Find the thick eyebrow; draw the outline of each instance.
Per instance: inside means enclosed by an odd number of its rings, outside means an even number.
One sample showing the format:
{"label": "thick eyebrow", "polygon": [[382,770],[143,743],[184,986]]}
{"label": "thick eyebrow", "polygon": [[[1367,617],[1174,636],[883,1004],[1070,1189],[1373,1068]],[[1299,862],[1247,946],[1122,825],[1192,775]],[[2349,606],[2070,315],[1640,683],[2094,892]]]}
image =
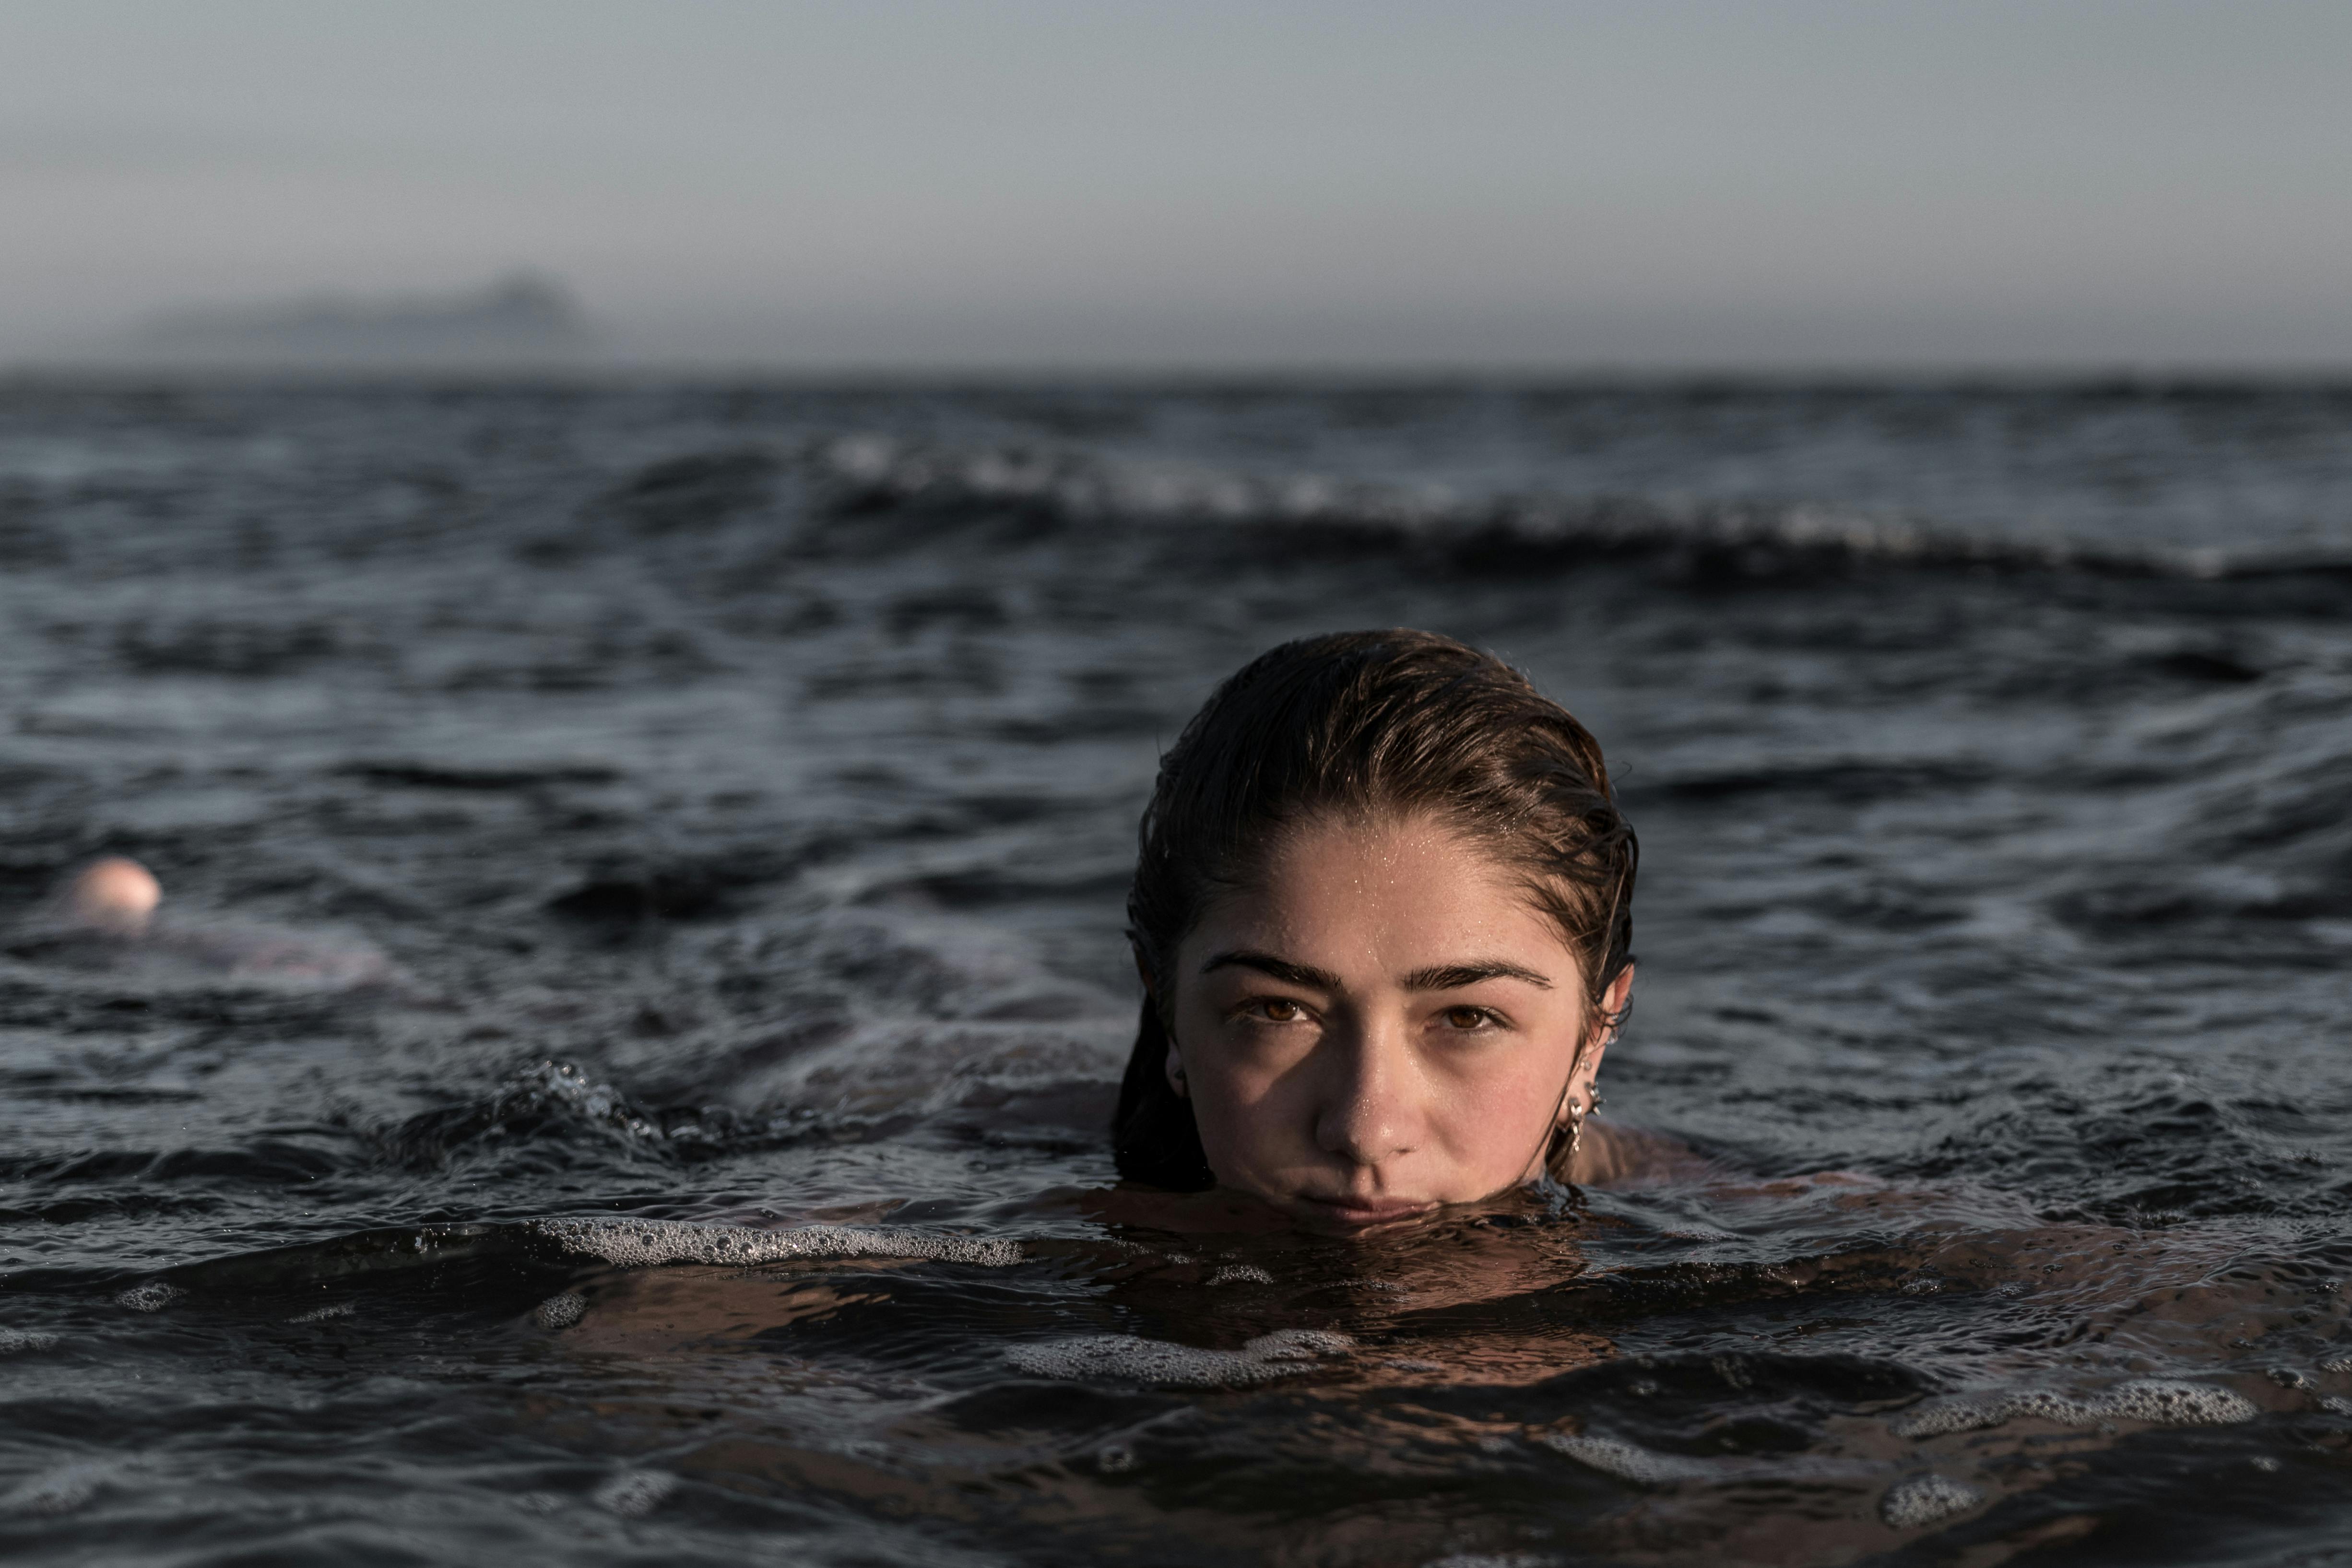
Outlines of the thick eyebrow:
{"label": "thick eyebrow", "polygon": [[[1430,967],[1404,976],[1403,988],[1413,992],[1458,989],[1494,978],[1514,978],[1544,989],[1553,988],[1550,981],[1539,973],[1508,962],[1494,960]],[[1242,967],[1255,970],[1296,986],[1336,993],[1343,988],[1338,976],[1256,950],[1232,950],[1213,955],[1202,965],[1202,975],[1223,967]]]}
{"label": "thick eyebrow", "polygon": [[1224,967],[1242,967],[1259,971],[1277,979],[1304,988],[1335,993],[1342,989],[1339,977],[1329,973],[1311,967],[1293,963],[1270,954],[1254,950],[1232,950],[1213,955],[1203,963],[1200,972],[1205,974]]}
{"label": "thick eyebrow", "polygon": [[1403,987],[1410,991],[1440,991],[1464,988],[1494,978],[1514,978],[1547,990],[1553,987],[1545,976],[1519,966],[1503,961],[1483,961],[1428,967],[1403,977]]}

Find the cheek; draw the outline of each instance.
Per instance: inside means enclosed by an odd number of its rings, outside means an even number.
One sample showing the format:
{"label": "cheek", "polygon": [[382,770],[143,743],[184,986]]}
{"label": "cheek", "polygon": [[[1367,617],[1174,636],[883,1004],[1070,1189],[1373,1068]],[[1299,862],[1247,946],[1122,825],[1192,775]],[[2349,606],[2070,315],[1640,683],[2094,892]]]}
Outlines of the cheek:
{"label": "cheek", "polygon": [[1313,1106],[1295,1053],[1270,1050],[1265,1041],[1236,1042],[1223,1038],[1217,1030],[1186,1026],[1192,1021],[1179,1014],[1177,1039],[1186,1071],[1186,1087],[1197,1127],[1212,1167],[1225,1180],[1263,1165],[1293,1163],[1300,1142],[1311,1142]]}
{"label": "cheek", "polygon": [[1521,1045],[1486,1055],[1468,1055],[1438,1064],[1429,1075],[1429,1119],[1440,1145],[1462,1166],[1480,1167],[1523,1159],[1528,1148],[1547,1134],[1566,1085],[1574,1051],[1559,1039],[1525,1040]]}
{"label": "cheek", "polygon": [[1549,1052],[1527,1050],[1482,1061],[1448,1064],[1432,1076],[1433,1112],[1452,1125],[1500,1130],[1549,1116],[1565,1076],[1565,1061],[1554,1062]]}
{"label": "cheek", "polygon": [[1264,1143],[1278,1133],[1297,1110],[1287,1103],[1296,1098],[1297,1078],[1253,1055],[1209,1049],[1186,1053],[1188,1088],[1204,1140],[1233,1144]]}

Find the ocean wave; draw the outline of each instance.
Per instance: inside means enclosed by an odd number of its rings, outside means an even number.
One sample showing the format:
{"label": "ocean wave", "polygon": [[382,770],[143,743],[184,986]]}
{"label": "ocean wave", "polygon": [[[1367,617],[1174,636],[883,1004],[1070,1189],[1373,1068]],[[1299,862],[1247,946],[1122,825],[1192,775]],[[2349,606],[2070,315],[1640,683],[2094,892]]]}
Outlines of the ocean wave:
{"label": "ocean wave", "polygon": [[1493,570],[1613,559],[1664,559],[1696,575],[1771,576],[1841,566],[2032,571],[2209,581],[2313,576],[2352,579],[2352,554],[2166,547],[1973,531],[1911,517],[1819,501],[1724,501],[1622,494],[1577,495],[1523,490],[1481,494],[1307,474],[1264,474],[1108,458],[1082,451],[1024,445],[942,446],[880,435],[847,435],[813,443],[803,454],[819,515],[836,521],[887,517],[1018,516],[1034,524],[1217,527],[1255,535],[1277,547],[1391,548],[1434,558],[1456,568]]}

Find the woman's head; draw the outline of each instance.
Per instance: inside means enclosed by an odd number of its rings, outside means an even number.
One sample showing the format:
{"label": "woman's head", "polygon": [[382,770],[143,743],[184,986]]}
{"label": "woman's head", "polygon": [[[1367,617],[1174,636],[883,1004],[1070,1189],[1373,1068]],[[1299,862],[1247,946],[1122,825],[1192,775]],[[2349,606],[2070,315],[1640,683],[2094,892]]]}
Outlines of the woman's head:
{"label": "woman's head", "polygon": [[1168,752],[1145,817],[1129,920],[1148,994],[1115,1124],[1121,1173],[1171,1186],[1222,1185],[1257,1194],[1303,1219],[1348,1225],[1482,1197],[1530,1177],[1565,1151],[1559,1133],[1590,1106],[1591,1077],[1628,991],[1635,836],[1613,803],[1599,747],[1577,721],[1501,662],[1442,636],[1392,630],[1309,638],[1266,653],[1221,685]]}

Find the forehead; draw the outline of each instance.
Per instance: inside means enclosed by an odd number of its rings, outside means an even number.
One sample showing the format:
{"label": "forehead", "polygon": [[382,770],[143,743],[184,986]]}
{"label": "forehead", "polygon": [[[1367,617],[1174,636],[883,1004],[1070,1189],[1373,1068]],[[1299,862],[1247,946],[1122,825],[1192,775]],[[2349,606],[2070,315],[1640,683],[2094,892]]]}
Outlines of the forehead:
{"label": "forehead", "polygon": [[1537,905],[1522,878],[1475,841],[1433,816],[1367,817],[1323,815],[1297,823],[1268,846],[1253,876],[1211,903],[1185,947],[1244,943],[1280,948],[1283,956],[1318,963],[1380,957],[1406,968],[1475,956],[1507,958],[1554,976],[1572,967],[1573,957],[1557,928]]}

